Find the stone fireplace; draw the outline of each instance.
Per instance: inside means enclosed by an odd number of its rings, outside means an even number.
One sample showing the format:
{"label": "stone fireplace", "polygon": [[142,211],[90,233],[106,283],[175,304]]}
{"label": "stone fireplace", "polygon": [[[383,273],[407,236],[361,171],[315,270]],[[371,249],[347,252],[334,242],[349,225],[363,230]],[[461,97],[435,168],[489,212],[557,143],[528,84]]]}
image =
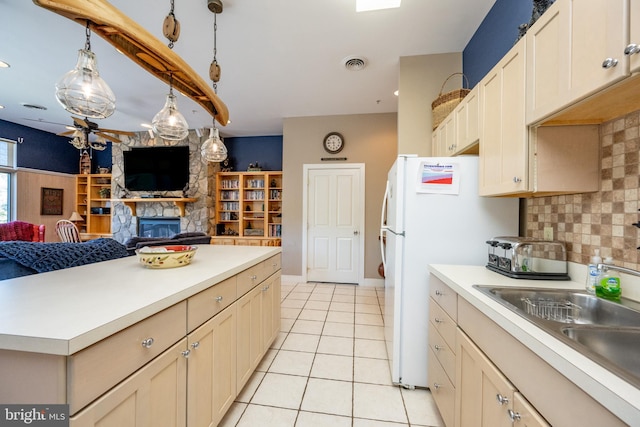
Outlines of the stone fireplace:
{"label": "stone fireplace", "polygon": [[137,216],[133,216],[130,209],[123,202],[113,201],[111,206],[113,211],[111,228],[114,239],[123,243],[132,237],[139,236],[139,219],[171,219],[175,225],[173,229],[179,228],[177,232],[204,232],[208,234],[212,234],[211,230],[215,221],[214,198],[212,197],[215,180],[215,173],[219,168],[219,164],[203,163],[199,149],[204,138],[197,137],[195,131],[190,131],[186,139],[175,144],[171,144],[159,138],[152,139],[147,132],[141,132],[132,137],[121,137],[122,143],[112,145],[112,198],[117,199],[148,197],[150,193],[131,191],[127,191],[124,186],[123,151],[136,147],[183,145],[189,145],[189,188],[186,195],[179,191],[156,192],[152,195],[165,198],[180,197],[197,198],[196,202],[186,204],[184,216],[180,216],[180,211],[174,202],[155,201],[152,197],[136,203],[136,212]]}

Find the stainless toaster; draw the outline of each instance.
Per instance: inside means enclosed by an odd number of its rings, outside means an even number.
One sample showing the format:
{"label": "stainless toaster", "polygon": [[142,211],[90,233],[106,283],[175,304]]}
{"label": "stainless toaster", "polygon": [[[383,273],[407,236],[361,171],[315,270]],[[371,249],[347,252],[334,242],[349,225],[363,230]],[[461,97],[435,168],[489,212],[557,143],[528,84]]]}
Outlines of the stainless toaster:
{"label": "stainless toaster", "polygon": [[488,247],[488,257],[487,268],[491,270],[513,278],[559,280],[569,280],[566,250],[563,242],[541,240],[523,237],[500,236],[487,241]]}

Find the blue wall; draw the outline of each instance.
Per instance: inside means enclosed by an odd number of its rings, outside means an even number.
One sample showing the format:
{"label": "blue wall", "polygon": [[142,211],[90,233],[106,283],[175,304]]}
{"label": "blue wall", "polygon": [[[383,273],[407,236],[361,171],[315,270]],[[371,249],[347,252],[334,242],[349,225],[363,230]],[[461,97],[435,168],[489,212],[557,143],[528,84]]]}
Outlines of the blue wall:
{"label": "blue wall", "polygon": [[470,87],[473,88],[513,46],[517,38],[519,25],[530,22],[533,5],[531,0],[497,0],[463,51],[463,71],[469,80]]}
{"label": "blue wall", "polygon": [[0,137],[16,140],[23,137],[23,142],[17,145],[17,166],[20,167],[74,174],[79,173],[79,151],[69,144],[69,138],[61,137],[51,133],[16,124],[2,120],[0,120]]}
{"label": "blue wall", "polygon": [[282,171],[283,138],[280,134],[279,136],[243,137],[229,137],[224,139],[234,171],[246,171],[249,165],[257,162],[262,169],[266,171]]}

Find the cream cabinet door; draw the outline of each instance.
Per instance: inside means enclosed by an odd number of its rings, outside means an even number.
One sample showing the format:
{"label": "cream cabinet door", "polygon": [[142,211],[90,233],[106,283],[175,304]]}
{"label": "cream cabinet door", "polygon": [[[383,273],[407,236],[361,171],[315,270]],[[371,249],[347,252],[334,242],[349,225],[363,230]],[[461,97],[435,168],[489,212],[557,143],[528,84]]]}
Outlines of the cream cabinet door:
{"label": "cream cabinet door", "polygon": [[627,10],[628,0],[559,0],[551,6],[527,33],[527,77],[528,81],[527,104],[527,124],[533,124],[558,111],[624,78],[629,75],[629,59],[623,52],[628,43],[629,16]]}
{"label": "cream cabinet door", "polygon": [[442,157],[446,156],[446,130],[444,122],[439,125],[440,126],[433,131],[432,140],[432,156],[437,157]]}
{"label": "cream cabinet door", "polygon": [[525,125],[525,39],[521,39],[484,78],[480,83],[480,94],[482,121],[480,152],[480,195],[501,195],[522,193],[528,190],[528,178],[527,174],[528,158],[527,129]]}
{"label": "cream cabinet door", "polygon": [[193,332],[187,336],[190,353],[188,360],[187,391],[187,426],[193,427],[216,426],[233,402],[237,394],[236,383],[236,305],[232,304]]}
{"label": "cream cabinet door", "polygon": [[479,89],[477,85],[463,100],[454,110],[455,118],[456,138],[454,154],[463,153],[471,146],[479,141],[480,136]]}
{"label": "cream cabinet door", "polygon": [[264,352],[266,352],[279,333],[281,316],[280,305],[280,299],[281,277],[280,273],[278,272],[266,280],[260,285],[262,294],[262,343]]}
{"label": "cream cabinet door", "polygon": [[[637,50],[640,46],[640,0],[630,0],[630,41],[629,39],[630,45],[627,47],[630,51],[630,70],[632,73],[640,71],[640,51]],[[631,45],[636,45],[635,50]]]}
{"label": "cream cabinet door", "polygon": [[264,354],[262,342],[262,331],[261,324],[263,316],[262,311],[262,290],[259,284],[237,301],[237,387],[240,391],[249,379]]}
{"label": "cream cabinet door", "polygon": [[[569,31],[569,50],[564,53],[570,60],[562,64],[568,64],[568,68],[560,67],[560,78],[565,80],[568,90],[568,97],[565,102],[574,102],[629,75],[629,64],[628,59],[622,52],[628,43],[628,19],[627,10],[628,0],[562,0],[570,4],[569,21],[564,26],[565,31]],[[606,60],[611,60],[609,66],[604,65]]]}
{"label": "cream cabinet door", "polygon": [[512,423],[508,411],[513,409],[513,401],[515,389],[506,378],[462,331],[458,329],[457,340],[456,395],[456,426],[461,427],[511,427]]}
{"label": "cream cabinet door", "polygon": [[509,415],[513,422],[514,427],[551,427],[546,421],[520,393],[516,392],[514,396],[513,409]]}
{"label": "cream cabinet door", "polygon": [[456,115],[452,113],[447,116],[443,122],[444,126],[444,152],[445,156],[451,156],[455,153],[457,149],[456,120]]}
{"label": "cream cabinet door", "polygon": [[72,427],[175,427],[185,426],[186,414],[186,408],[187,360],[183,354],[187,347],[187,340],[183,339],[118,385],[69,420]]}

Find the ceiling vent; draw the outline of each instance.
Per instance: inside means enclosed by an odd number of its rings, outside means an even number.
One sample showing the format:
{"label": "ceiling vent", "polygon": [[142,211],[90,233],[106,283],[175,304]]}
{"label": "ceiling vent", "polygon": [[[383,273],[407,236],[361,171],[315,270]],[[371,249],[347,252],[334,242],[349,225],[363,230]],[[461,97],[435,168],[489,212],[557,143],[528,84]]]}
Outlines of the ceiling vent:
{"label": "ceiling vent", "polygon": [[345,57],[342,62],[345,68],[350,71],[357,71],[361,70],[365,68],[367,64],[365,58],[361,57],[353,56]]}
{"label": "ceiling vent", "polygon": [[21,105],[26,108],[30,109],[41,110],[47,110],[47,107],[41,105],[26,103],[22,103]]}

